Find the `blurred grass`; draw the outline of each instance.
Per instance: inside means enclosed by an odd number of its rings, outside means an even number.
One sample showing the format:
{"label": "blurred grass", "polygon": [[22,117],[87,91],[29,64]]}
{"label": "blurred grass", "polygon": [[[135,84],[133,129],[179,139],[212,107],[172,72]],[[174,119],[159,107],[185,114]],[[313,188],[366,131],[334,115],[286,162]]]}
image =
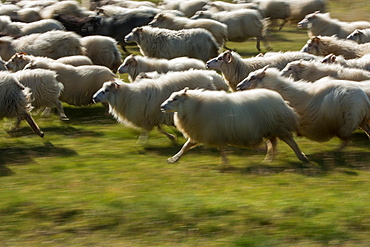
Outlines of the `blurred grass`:
{"label": "blurred grass", "polygon": [[[178,151],[185,141],[176,130],[169,127],[165,129],[179,136],[179,146],[174,146],[162,135],[154,131],[150,135],[148,143],[142,146],[135,144],[140,131],[120,125],[109,115],[101,104],[88,107],[76,107],[65,105],[66,114],[71,120],[64,124],[54,115],[49,118],[34,117],[45,133],[45,139],[38,138],[24,122],[18,131],[5,132],[12,120],[2,120],[5,126],[0,136],[0,246],[264,246],[370,246],[369,170],[370,156],[368,137],[361,131],[354,132],[352,144],[342,152],[335,151],[340,142],[336,139],[325,143],[316,143],[303,138],[295,138],[311,161],[310,165],[303,165],[285,143],[278,143],[279,154],[273,163],[261,163],[265,153],[261,151],[229,147],[230,168],[220,166],[219,152],[213,148],[198,147],[188,152],[179,163],[172,165],[166,164],[166,159]],[[280,32],[270,27],[270,42],[275,51],[299,50],[307,40],[307,32],[288,25]],[[333,17],[340,18],[343,13],[349,20],[368,19],[368,13],[361,7],[369,8],[366,1],[330,1],[329,7]],[[234,48],[244,57],[257,55],[254,39],[243,43],[228,43],[229,47]],[[137,48],[129,47],[130,52],[138,54]]]}

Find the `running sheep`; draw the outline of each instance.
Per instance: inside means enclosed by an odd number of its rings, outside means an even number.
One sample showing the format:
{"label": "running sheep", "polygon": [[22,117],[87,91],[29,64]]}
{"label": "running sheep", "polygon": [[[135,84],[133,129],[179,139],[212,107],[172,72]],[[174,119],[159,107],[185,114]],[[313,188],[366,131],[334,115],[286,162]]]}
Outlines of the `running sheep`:
{"label": "running sheep", "polygon": [[177,10],[182,12],[185,16],[189,18],[195,14],[196,12],[200,10],[210,1],[206,0],[189,0],[185,1],[181,0],[163,0],[158,4],[158,8],[162,10]]}
{"label": "running sheep", "polygon": [[148,132],[155,127],[162,133],[166,135],[175,144],[176,137],[164,131],[161,127],[162,125],[173,126],[173,114],[165,114],[160,111],[160,104],[169,97],[172,92],[178,91],[186,87],[194,89],[199,88],[212,90],[216,90],[213,78],[207,74],[201,73],[195,73],[191,71],[185,71],[183,72],[170,72],[154,79],[143,79],[138,83],[124,83],[118,79],[116,80],[104,83],[101,89],[96,92],[93,97],[94,102],[105,102],[109,104],[109,111],[119,122],[129,126],[141,129],[141,133],[138,142],[142,143],[147,140]]}
{"label": "running sheep", "polygon": [[357,128],[361,128],[370,138],[370,102],[365,92],[355,85],[351,84],[344,84],[342,80],[335,80],[329,77],[326,77],[314,83],[309,83],[305,81],[294,81],[293,79],[284,77],[280,75],[280,71],[275,68],[268,68],[264,68],[250,73],[248,77],[238,84],[238,89],[242,90],[258,88],[263,88],[273,90],[281,94],[284,99],[289,102],[301,118],[298,134],[314,141],[321,142],[326,142],[336,136],[341,139],[343,143],[341,148],[345,147],[348,143],[352,134]]}
{"label": "running sheep", "polygon": [[80,43],[80,37],[74,33],[65,31],[56,30],[54,31],[50,31],[43,33],[38,33],[32,34],[15,39],[9,36],[5,36],[0,38],[0,56],[5,60],[9,60],[15,53],[22,52],[32,55],[37,56],[44,56],[49,57],[55,59],[66,56],[73,55],[82,55],[83,49]]}
{"label": "running sheep", "polygon": [[37,57],[29,55],[20,54],[16,54],[6,63],[6,67],[13,71],[16,71],[24,69],[34,69],[39,68],[51,70],[57,72],[57,80],[63,84],[64,90],[60,97],[60,100],[69,104],[77,106],[89,105],[93,103],[92,98],[93,94],[107,81],[113,80],[117,77],[109,69],[103,66],[92,65],[78,66],[76,67],[58,62],[52,59],[44,57]]}
{"label": "running sheep", "polygon": [[31,104],[34,110],[46,108],[44,112],[45,116],[49,115],[51,108],[55,107],[58,111],[60,119],[64,121],[69,120],[64,111],[62,104],[59,99],[60,96],[64,88],[63,84],[56,80],[57,74],[53,71],[42,69],[36,69],[34,70],[24,70],[18,71],[13,74],[18,81],[23,85],[29,88],[32,94],[32,100]]}
{"label": "running sheep", "polygon": [[21,121],[25,119],[34,132],[41,137],[45,135],[40,129],[34,120],[31,116],[29,112],[32,108],[30,103],[31,99],[30,100],[31,94],[29,88],[24,86],[15,78],[13,74],[7,71],[0,71],[0,120],[4,118],[16,118],[16,128],[18,128]]}
{"label": "running sheep", "polygon": [[172,14],[166,13],[159,13],[154,17],[153,21],[148,24],[149,26],[169,29],[174,30],[188,29],[195,28],[203,28],[209,31],[213,36],[217,42],[219,46],[224,46],[225,42],[228,38],[227,29],[227,25],[224,24],[218,21],[213,20],[209,19],[200,19],[196,20],[190,19],[186,17],[179,17]]}
{"label": "running sheep", "polygon": [[369,43],[370,41],[370,28],[366,28],[368,29],[357,29],[350,34],[348,35],[346,39],[355,41],[356,43],[360,44]]}
{"label": "running sheep", "polygon": [[261,50],[260,45],[260,41],[262,40],[266,49],[271,50],[267,40],[266,35],[267,22],[263,19],[261,15],[257,10],[247,9],[241,9],[234,11],[225,11],[214,13],[207,11],[199,11],[190,19],[202,19],[202,18],[215,20],[227,25],[228,41],[239,42],[243,42],[255,36],[256,40],[256,47],[259,52]]}
{"label": "running sheep", "polygon": [[260,89],[232,93],[185,89],[181,91],[173,93],[161,106],[162,111],[169,113],[176,112],[174,116],[175,125],[183,134],[188,139],[179,152],[167,160],[170,164],[179,160],[182,155],[191,148],[201,143],[210,146],[215,146],[219,148],[222,156],[223,164],[227,165],[228,161],[223,148],[229,145],[248,147],[255,147],[261,144],[265,138],[268,140],[267,145],[267,152],[265,160],[272,160],[276,153],[277,137],[289,145],[301,161],[308,162],[307,158],[300,150],[291,133],[297,131],[299,122],[299,117],[295,112],[283,99],[279,94],[270,90]]}
{"label": "running sheep", "polygon": [[370,22],[364,21],[349,22],[345,22],[330,18],[330,13],[321,13],[317,11],[307,15],[303,20],[298,23],[299,28],[308,28],[308,34],[310,37],[315,36],[335,36],[340,39],[344,39],[355,30],[357,29],[370,28]]}
{"label": "running sheep", "polygon": [[92,60],[93,64],[98,65],[105,66],[109,68],[113,73],[116,73],[118,68],[122,62],[120,53],[117,47],[117,41],[110,37],[98,35],[91,35],[93,36],[88,36],[80,38],[80,42],[84,49],[84,54]]}
{"label": "running sheep", "polygon": [[140,73],[147,72],[155,71],[159,73],[166,73],[170,71],[179,71],[188,70],[192,68],[195,69],[206,69],[206,64],[202,61],[197,59],[185,57],[180,57],[168,60],[169,59],[162,59],[145,57],[137,55],[128,55],[118,69],[118,72],[121,74],[128,73],[130,82],[133,82]]}
{"label": "running sheep", "polygon": [[305,52],[313,54],[319,56],[326,56],[330,54],[333,54],[338,56],[341,55],[346,59],[350,59],[357,58],[361,57],[370,52],[370,44],[357,44],[356,42],[349,40],[338,39],[338,38],[331,36],[313,36],[306,43],[301,50],[301,52]]}
{"label": "running sheep", "polygon": [[370,71],[370,54],[366,54],[363,56],[358,58],[352,59],[344,59],[344,57],[339,55],[340,56],[337,56],[333,54],[329,54],[320,61],[323,63],[334,63],[339,64],[344,67],[351,68],[363,69],[364,70]]}
{"label": "running sheep", "polygon": [[148,26],[134,28],[125,38],[125,42],[135,42],[138,46],[142,55],[150,57],[171,59],[177,57],[187,56],[193,58],[199,59],[205,62],[212,57],[217,56],[219,47],[216,41],[210,32],[201,28],[188,29],[178,30],[180,31],[150,27]]}
{"label": "running sheep", "polygon": [[322,12],[320,13],[325,13],[327,9],[327,5],[326,0],[303,0],[305,1],[299,0],[289,0],[290,14],[289,21],[292,23],[297,23],[305,18],[306,15],[313,13],[317,11]]}
{"label": "running sheep", "polygon": [[283,52],[272,53],[272,55],[268,55],[261,57],[255,57],[244,59],[237,53],[232,51],[225,51],[217,57],[211,60],[206,63],[207,67],[211,69],[220,70],[222,74],[232,91],[237,91],[236,87],[239,82],[248,76],[249,73],[253,71],[264,67],[267,65],[278,68],[280,70],[284,68],[289,62],[302,59],[305,60],[314,60],[318,58],[313,55],[300,52]]}
{"label": "running sheep", "polygon": [[43,33],[48,31],[57,30],[65,30],[65,27],[60,22],[56,20],[50,19],[41,20],[29,23],[19,22],[12,22],[10,16],[0,16],[0,31],[4,34],[19,36],[23,36],[28,35],[34,33]]}
{"label": "running sheep", "polygon": [[68,64],[74,66],[89,65],[93,65],[93,64],[92,60],[88,57],[83,55],[73,55],[71,56],[67,56],[56,59],[56,61],[61,63]]}
{"label": "running sheep", "polygon": [[311,82],[314,82],[324,77],[329,76],[335,79],[344,80],[359,81],[370,80],[370,72],[362,69],[348,68],[343,67],[338,64],[325,64],[318,62],[314,62],[299,60],[301,61],[294,61],[287,64],[285,68],[281,71],[281,75],[287,77],[291,77],[295,80],[303,80]]}

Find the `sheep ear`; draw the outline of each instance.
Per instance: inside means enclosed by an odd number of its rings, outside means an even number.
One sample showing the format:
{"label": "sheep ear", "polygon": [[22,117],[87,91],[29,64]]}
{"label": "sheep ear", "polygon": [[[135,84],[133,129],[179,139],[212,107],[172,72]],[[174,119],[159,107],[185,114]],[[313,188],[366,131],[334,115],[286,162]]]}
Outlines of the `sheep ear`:
{"label": "sheep ear", "polygon": [[159,20],[165,20],[166,18],[166,17],[163,13],[159,13],[156,19]]}
{"label": "sheep ear", "polygon": [[231,51],[226,51],[223,56],[223,60],[227,63],[231,63],[232,59],[232,56]]}
{"label": "sheep ear", "polygon": [[264,76],[266,72],[269,67],[269,65],[267,65],[263,68],[262,73]]}
{"label": "sheep ear", "polygon": [[185,87],[183,91],[183,94],[186,95],[186,94],[189,89],[189,87]]}
{"label": "sheep ear", "polygon": [[319,43],[320,42],[320,38],[317,36],[315,36],[311,38],[312,43]]}
{"label": "sheep ear", "polygon": [[142,33],[143,32],[143,28],[141,27],[137,27],[136,30],[137,32]]}

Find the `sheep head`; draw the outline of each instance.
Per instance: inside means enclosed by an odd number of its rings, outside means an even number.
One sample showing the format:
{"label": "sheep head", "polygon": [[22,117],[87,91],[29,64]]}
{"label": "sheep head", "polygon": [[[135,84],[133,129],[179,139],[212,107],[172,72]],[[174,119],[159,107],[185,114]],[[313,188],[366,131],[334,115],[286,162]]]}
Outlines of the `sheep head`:
{"label": "sheep head", "polygon": [[188,96],[187,97],[187,92],[189,89],[187,86],[186,88],[180,91],[172,93],[170,97],[165,101],[161,104],[161,111],[166,113],[179,111],[178,110],[181,104]]}
{"label": "sheep head", "polygon": [[122,64],[119,66],[118,71],[121,74],[128,73],[130,67],[136,67],[138,63],[136,58],[134,54],[127,56]]}
{"label": "sheep head", "polygon": [[206,64],[207,68],[214,69],[221,69],[222,65],[226,64],[230,64],[231,63],[233,58],[232,56],[232,52],[228,50],[221,54],[219,56],[208,61],[207,62]]}
{"label": "sheep head", "polygon": [[238,91],[242,91],[244,90],[258,88],[259,86],[260,81],[265,77],[266,73],[267,70],[269,66],[267,65],[262,69],[251,72],[248,76],[248,77],[243,80],[237,85],[237,89]]}
{"label": "sheep head", "polygon": [[95,103],[102,102],[109,102],[110,99],[112,94],[114,94],[120,88],[120,84],[119,84],[115,81],[108,81],[103,84],[102,88],[97,91],[93,96],[93,100]]}

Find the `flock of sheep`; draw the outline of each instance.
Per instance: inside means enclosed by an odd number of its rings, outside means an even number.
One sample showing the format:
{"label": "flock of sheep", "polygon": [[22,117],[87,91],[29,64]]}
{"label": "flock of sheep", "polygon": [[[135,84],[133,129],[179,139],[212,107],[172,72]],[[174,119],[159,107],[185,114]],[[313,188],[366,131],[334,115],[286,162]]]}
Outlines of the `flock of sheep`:
{"label": "flock of sheep", "polygon": [[[68,120],[61,102],[77,106],[84,106],[100,102],[109,106],[109,112],[117,121],[142,130],[138,141],[146,141],[149,131],[156,128],[176,144],[176,137],[164,131],[163,126],[175,126],[188,139],[180,151],[167,161],[171,163],[178,161],[185,152],[200,143],[220,148],[224,164],[228,163],[224,148],[228,145],[256,147],[266,141],[267,149],[265,160],[272,160],[276,154],[277,139],[284,141],[294,152],[300,161],[310,162],[293,138],[295,134],[321,143],[338,136],[343,142],[341,148],[347,145],[353,132],[360,127],[370,138],[370,42],[370,21],[344,22],[330,17],[324,0],[255,0],[232,3],[206,0],[164,0],[157,5],[147,1],[113,0],[91,1],[88,10],[75,1],[55,1],[22,0],[15,3],[5,3],[0,6],[0,70],[0,118],[17,118],[16,128],[23,118],[40,137],[44,135],[29,113],[33,109],[40,109],[47,116],[53,107],[57,109],[61,120]],[[236,52],[226,48],[227,41],[243,42],[251,38],[256,39],[256,48],[260,51],[260,41],[264,42],[266,50],[271,50],[266,35],[267,25],[280,20],[279,30],[286,22],[297,23],[299,28],[307,28],[309,37],[307,43],[300,51],[270,52],[245,59]],[[126,52],[126,46],[138,45],[141,55],[127,55],[123,60],[118,45]],[[118,74],[128,73],[129,83],[121,80]]]}

